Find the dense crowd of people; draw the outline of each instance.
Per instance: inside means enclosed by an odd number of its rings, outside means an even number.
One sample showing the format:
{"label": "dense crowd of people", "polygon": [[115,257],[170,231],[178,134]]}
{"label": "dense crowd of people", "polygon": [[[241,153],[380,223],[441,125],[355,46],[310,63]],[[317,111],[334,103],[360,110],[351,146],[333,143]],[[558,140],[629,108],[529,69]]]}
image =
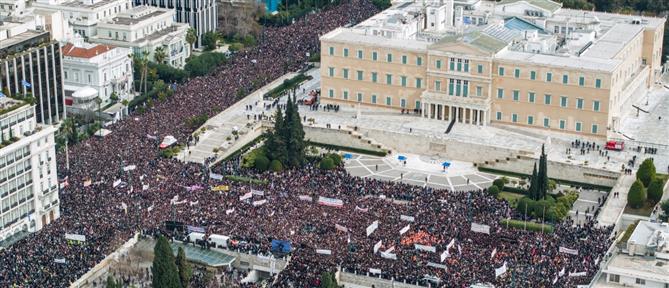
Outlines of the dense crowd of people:
{"label": "dense crowd of people", "polygon": [[[223,164],[215,173],[239,173],[264,180],[266,184],[250,184],[210,179],[208,170],[203,166],[160,157],[156,141],[167,135],[186,140],[191,132],[185,120],[200,114],[212,115],[235,103],[236,98],[304,65],[308,52],[319,51],[319,36],[339,26],[366,19],[378,10],[368,0],[352,0],[335,7],[305,17],[289,26],[264,29],[258,46],[238,53],[227,64],[208,76],[195,78],[180,86],[172,97],[109,127],[112,133],[102,138],[89,139],[69,149],[71,167],[67,170],[59,156],[59,170],[67,173],[69,186],[61,191],[61,217],[55,222],[0,252],[0,287],[67,287],[138,231],[161,227],[166,219],[206,228],[206,234],[230,235],[232,247],[254,253],[270,253],[273,239],[290,241],[294,248],[287,268],[281,272],[275,282],[275,287],[306,287],[318,285],[321,273],[340,268],[350,272],[421,284],[431,281],[449,287],[460,287],[475,283],[492,283],[503,286],[515,285],[523,287],[570,287],[588,282],[596,272],[598,260],[609,246],[611,228],[596,228],[591,221],[578,227],[568,223],[558,224],[553,235],[507,229],[499,224],[499,219],[509,217],[511,210],[507,204],[481,191],[454,193],[398,183],[352,177],[344,170],[323,171],[312,165],[279,173],[258,173],[236,169],[237,165]],[[470,222],[490,226],[489,234],[470,231]],[[77,243],[65,240],[64,233],[86,235],[86,241]],[[320,205],[317,197],[337,199],[342,205]],[[208,187],[227,184],[231,190],[214,192]],[[509,272],[496,276],[494,270],[500,267],[508,267]],[[576,251],[576,255],[559,251],[561,247]],[[379,226],[368,235],[369,228],[376,220]],[[447,257],[440,259],[445,250]]]}

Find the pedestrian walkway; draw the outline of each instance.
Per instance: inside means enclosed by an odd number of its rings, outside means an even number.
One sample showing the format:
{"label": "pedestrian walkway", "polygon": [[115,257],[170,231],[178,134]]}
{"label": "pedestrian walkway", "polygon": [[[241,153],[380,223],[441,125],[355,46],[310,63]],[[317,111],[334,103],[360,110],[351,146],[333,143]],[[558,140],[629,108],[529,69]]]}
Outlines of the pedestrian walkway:
{"label": "pedestrian walkway", "polygon": [[[622,174],[616,184],[612,189],[608,198],[603,208],[597,217],[598,223],[601,226],[615,225],[624,211],[627,203],[627,196],[629,189],[634,181],[636,180],[635,175],[628,175]],[[619,193],[618,197],[614,197],[614,193]]]}

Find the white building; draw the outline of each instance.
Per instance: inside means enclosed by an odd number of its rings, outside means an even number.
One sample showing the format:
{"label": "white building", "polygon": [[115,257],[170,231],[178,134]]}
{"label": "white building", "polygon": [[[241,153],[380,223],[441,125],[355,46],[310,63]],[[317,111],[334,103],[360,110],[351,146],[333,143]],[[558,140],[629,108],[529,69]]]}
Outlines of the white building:
{"label": "white building", "polygon": [[27,5],[26,0],[0,0],[0,21],[7,17],[22,17],[27,14],[26,9]]}
{"label": "white building", "polygon": [[98,24],[98,35],[90,38],[91,42],[121,47],[126,47],[131,48],[133,54],[140,54],[145,51],[149,53],[149,58],[153,60],[156,48],[160,47],[164,47],[167,55],[165,62],[170,65],[179,68],[183,67],[190,54],[190,48],[186,40],[186,35],[189,25],[175,22],[174,19],[175,11],[167,9],[159,8],[148,6],[138,6],[113,18],[105,20]]}
{"label": "white building", "polygon": [[86,38],[97,35],[96,25],[104,19],[113,17],[127,10],[131,9],[131,0],[36,0],[32,6],[41,10],[56,11],[62,11],[64,20],[69,22],[75,33],[79,34]]}
{"label": "white building", "polygon": [[37,231],[60,217],[54,134],[56,127],[37,124],[35,114],[35,106],[21,101],[3,96],[0,100],[0,110],[6,111],[0,117],[0,180],[0,246],[6,246],[29,233]]}
{"label": "white building", "polygon": [[207,32],[213,31],[217,31],[218,19],[217,0],[134,0],[134,5],[146,5],[163,8],[173,9],[176,13],[176,21],[180,23],[187,23],[195,30],[197,37],[197,41],[194,43],[196,47],[200,47],[202,44],[202,35]]}
{"label": "white building", "polygon": [[603,269],[603,277],[606,277],[605,285],[599,281],[597,287],[651,287],[664,288],[669,287],[669,224],[665,223],[656,223],[645,221],[640,221],[621,252],[623,253],[614,255]]}
{"label": "white building", "polygon": [[128,57],[131,53],[130,49],[122,47],[116,47],[99,44],[85,43],[81,37],[77,37],[72,43],[68,43],[62,47],[63,63],[63,74],[66,105],[86,110],[97,110],[96,97],[101,100],[101,106],[105,106],[110,100],[112,93],[116,93],[119,101],[125,99],[129,100],[132,86],[132,59]]}

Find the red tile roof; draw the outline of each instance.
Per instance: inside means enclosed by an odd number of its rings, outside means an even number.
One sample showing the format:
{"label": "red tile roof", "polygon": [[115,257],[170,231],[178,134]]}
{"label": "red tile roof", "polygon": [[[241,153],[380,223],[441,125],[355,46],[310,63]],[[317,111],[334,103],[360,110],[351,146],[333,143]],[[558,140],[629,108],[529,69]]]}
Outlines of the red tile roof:
{"label": "red tile roof", "polygon": [[68,43],[62,47],[63,56],[67,56],[81,58],[91,58],[104,53],[111,50],[115,48],[115,47],[104,45],[98,45],[88,48],[77,47],[70,43]]}

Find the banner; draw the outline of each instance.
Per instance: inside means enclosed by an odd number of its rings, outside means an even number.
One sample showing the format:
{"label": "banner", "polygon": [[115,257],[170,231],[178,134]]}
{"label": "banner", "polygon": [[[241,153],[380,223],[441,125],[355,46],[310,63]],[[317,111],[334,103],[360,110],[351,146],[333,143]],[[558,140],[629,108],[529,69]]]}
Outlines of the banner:
{"label": "banner", "polygon": [[253,193],[252,195],[252,192],[249,192],[245,194],[241,196],[240,196],[239,200],[242,201],[246,200],[252,197]]}
{"label": "banner", "polygon": [[199,204],[199,200],[198,200],[194,202],[189,202],[190,206],[194,206],[198,204]]}
{"label": "banner", "polygon": [[371,268],[369,268],[369,272],[373,274],[380,274],[383,272],[379,269]]}
{"label": "banner", "polygon": [[151,206],[147,208],[147,212],[151,212],[154,208],[153,204],[152,206]]}
{"label": "banner", "polygon": [[70,240],[78,241],[83,242],[85,242],[86,241],[86,237],[84,235],[74,234],[65,233],[65,239]]}
{"label": "banner", "polygon": [[380,256],[383,258],[393,260],[397,260],[397,258],[396,254],[391,253],[387,252],[380,252]]}
{"label": "banner", "polygon": [[404,221],[413,222],[415,221],[415,218],[412,216],[401,215],[400,218],[400,220]]}
{"label": "banner", "polygon": [[215,173],[210,173],[209,176],[212,179],[217,180],[221,180],[225,177],[223,175]]}
{"label": "banner", "polygon": [[327,255],[331,255],[331,250],[321,249],[316,249],[316,253],[319,254]]}
{"label": "banner", "polygon": [[126,203],[122,202],[121,205],[121,207],[125,212],[127,215],[127,209],[128,207]]}
{"label": "banner", "polygon": [[391,247],[385,251],[385,253],[389,253],[395,250],[395,246],[393,246]]}
{"label": "banner", "polygon": [[311,196],[305,195],[300,195],[299,198],[300,200],[312,202],[313,200]]}
{"label": "banner", "polygon": [[449,252],[447,251],[449,250],[444,250],[440,256],[440,262],[444,262],[444,260],[450,256]]}
{"label": "banner", "polygon": [[368,212],[368,208],[361,208],[357,206],[355,208],[356,211],[364,212]]}
{"label": "banner", "polygon": [[211,188],[211,191],[229,191],[229,186],[227,185],[217,185],[219,186],[215,186]]}
{"label": "banner", "polygon": [[318,204],[327,206],[336,207],[343,207],[343,201],[339,199],[337,199],[319,196]]}
{"label": "banner", "polygon": [[587,276],[587,272],[576,272],[574,273],[569,273],[568,276],[571,277],[576,277]]}
{"label": "banner", "polygon": [[143,192],[144,191],[149,189],[149,184],[143,184],[142,187]]}
{"label": "banner", "polygon": [[407,232],[408,232],[408,231],[410,228],[410,224],[409,224],[403,228],[399,231],[400,235],[402,235]]}
{"label": "banner", "polygon": [[429,263],[428,261],[427,266],[441,269],[447,269],[447,266],[446,265],[430,262]]}
{"label": "banner", "polygon": [[429,252],[436,253],[436,248],[433,246],[422,245],[418,244],[414,244],[416,250],[420,250]]}
{"label": "banner", "polygon": [[260,206],[268,202],[266,201],[268,200],[265,199],[261,200],[252,202],[253,206],[255,207]]}
{"label": "banner", "polygon": [[121,184],[123,182],[121,181],[123,180],[119,179],[113,182],[113,188],[115,188]]}
{"label": "banner", "polygon": [[578,255],[578,250],[568,248],[564,247],[559,247],[559,252],[574,255]]}
{"label": "banner", "polygon": [[496,248],[492,251],[491,256],[491,258],[492,260],[497,253],[497,249]]}
{"label": "banner", "polygon": [[187,231],[190,233],[194,232],[201,233],[205,233],[205,229],[204,227],[194,226],[187,225]]}
{"label": "banner", "polygon": [[66,264],[66,259],[64,258],[55,258],[54,261],[55,263]]}
{"label": "banner", "polygon": [[503,266],[500,267],[495,269],[495,277],[500,277],[498,276],[505,274],[507,270],[507,262],[505,261],[503,265]]}
{"label": "banner", "polygon": [[476,223],[471,222],[471,231],[481,233],[490,234],[490,226]]}
{"label": "banner", "polygon": [[131,171],[136,169],[136,165],[129,165],[124,167],[123,166],[123,170],[126,172]]}
{"label": "banner", "polygon": [[373,250],[374,254],[376,254],[382,245],[382,240],[378,240],[380,241],[378,242],[374,245]]}
{"label": "banner", "polygon": [[231,209],[227,209],[226,211],[226,215],[228,215],[234,212],[236,210],[233,208]]}
{"label": "banner", "polygon": [[88,186],[92,185],[92,180],[90,179],[86,180],[85,180],[83,184],[84,187],[88,187]]}
{"label": "banner", "polygon": [[561,277],[565,274],[565,271],[566,273],[564,266],[560,272],[559,272],[558,276]]}
{"label": "banner", "polygon": [[251,193],[254,195],[260,196],[264,196],[264,191],[260,190],[257,190],[251,189]]}
{"label": "banner", "polygon": [[366,234],[368,237],[378,228],[378,224],[379,224],[378,220],[376,220],[370,225],[366,228]]}
{"label": "banner", "polygon": [[336,231],[337,230],[341,231],[347,233],[348,233],[348,229],[344,226],[337,224],[335,224]]}

